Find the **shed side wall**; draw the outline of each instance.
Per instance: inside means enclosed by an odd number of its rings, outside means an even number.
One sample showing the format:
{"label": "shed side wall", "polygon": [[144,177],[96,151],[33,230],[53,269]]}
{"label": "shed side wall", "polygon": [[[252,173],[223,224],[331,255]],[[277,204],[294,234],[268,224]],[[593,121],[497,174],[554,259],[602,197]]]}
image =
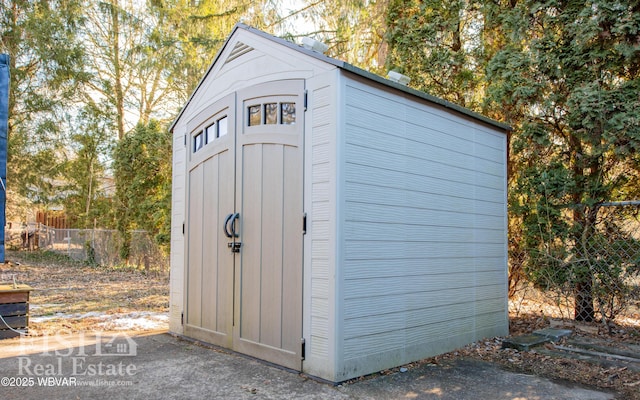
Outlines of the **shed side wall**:
{"label": "shed side wall", "polygon": [[336,130],[338,114],[337,69],[306,80],[308,107],[305,134],[305,210],[308,220],[305,241],[304,298],[304,336],[307,343],[306,357],[303,363],[303,372],[335,382],[336,374],[336,295],[335,291],[336,243]]}
{"label": "shed side wall", "polygon": [[481,123],[379,86],[365,83],[360,78],[345,74],[343,122],[341,128],[343,147],[337,169],[342,170],[338,203],[345,207],[340,213],[339,231],[344,238],[339,265],[342,280],[339,285],[340,367],[337,380],[348,379],[448,351],[485,337],[505,335],[508,330],[506,307],[506,239],[505,214],[506,198],[505,173],[506,135]]}

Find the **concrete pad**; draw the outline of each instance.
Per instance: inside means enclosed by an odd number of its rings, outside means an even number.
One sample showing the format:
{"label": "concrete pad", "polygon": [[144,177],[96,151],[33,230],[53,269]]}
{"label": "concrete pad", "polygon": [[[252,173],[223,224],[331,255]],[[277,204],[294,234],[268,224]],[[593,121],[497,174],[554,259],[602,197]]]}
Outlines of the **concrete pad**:
{"label": "concrete pad", "polygon": [[445,400],[476,399],[509,400],[521,399],[536,400],[598,400],[615,399],[614,394],[596,391],[577,386],[567,386],[539,377],[505,371],[492,364],[476,360],[461,359],[434,366],[424,365],[403,374],[384,376],[347,386],[341,390],[353,398],[377,400],[406,399],[432,399]]}
{"label": "concrete pad", "polygon": [[536,346],[549,342],[549,339],[542,336],[536,335],[523,335],[505,339],[502,343],[502,348],[513,348],[522,351],[527,351]]}
{"label": "concrete pad", "polygon": [[45,340],[41,338],[24,338],[22,350],[10,349],[21,345],[17,339],[11,339],[0,344],[0,400],[17,399],[204,399],[208,398],[241,399],[387,399],[406,398],[435,399],[512,399],[517,398],[602,400],[615,398],[612,394],[552,382],[543,378],[504,371],[491,364],[470,360],[456,360],[449,363],[408,368],[407,372],[367,378],[354,383],[335,386],[313,380],[306,376],[269,365],[251,358],[217,349],[208,348],[161,333],[128,337],[122,334],[97,334],[92,336],[82,335],[62,336]]}
{"label": "concrete pad", "polygon": [[535,330],[532,334],[544,337],[554,342],[558,341],[562,338],[571,336],[574,331],[566,329],[544,328],[546,329]]}
{"label": "concrete pad", "polygon": [[[28,346],[28,355],[0,358],[0,377],[17,378],[21,380],[34,378],[34,384],[28,387],[9,387],[0,384],[0,399],[163,399],[207,399],[211,398],[230,399],[280,398],[343,399],[348,397],[331,386],[319,383],[299,375],[238,355],[210,349],[163,334],[130,337],[136,344],[135,354],[114,355],[101,349],[105,343],[92,337],[88,340],[78,335],[49,339],[50,345],[45,345],[42,338],[35,338],[36,346]],[[61,340],[74,345],[63,349],[58,346]],[[106,333],[101,336],[112,337]]]}

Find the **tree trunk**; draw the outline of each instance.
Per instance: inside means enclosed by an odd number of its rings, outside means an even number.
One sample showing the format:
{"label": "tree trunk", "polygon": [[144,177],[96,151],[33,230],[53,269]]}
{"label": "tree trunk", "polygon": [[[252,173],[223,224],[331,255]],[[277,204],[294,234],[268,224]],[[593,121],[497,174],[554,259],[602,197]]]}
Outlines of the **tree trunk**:
{"label": "tree trunk", "polygon": [[574,210],[574,224],[580,227],[581,235],[575,239],[576,247],[576,256],[580,260],[576,275],[574,299],[574,317],[575,321],[591,322],[595,320],[595,309],[594,305],[593,284],[594,274],[591,268],[590,253],[588,245],[589,241],[594,232],[598,207],[584,207],[586,208]]}
{"label": "tree trunk", "polygon": [[124,124],[124,98],[122,76],[122,69],[120,57],[120,13],[119,4],[117,0],[112,0],[111,5],[112,29],[111,36],[112,34],[112,56],[114,72],[115,85],[115,101],[117,116],[118,139],[123,139],[125,131]]}
{"label": "tree trunk", "polygon": [[594,321],[595,317],[594,300],[592,290],[592,273],[588,271],[575,285],[575,293],[574,316],[575,321],[591,322]]}

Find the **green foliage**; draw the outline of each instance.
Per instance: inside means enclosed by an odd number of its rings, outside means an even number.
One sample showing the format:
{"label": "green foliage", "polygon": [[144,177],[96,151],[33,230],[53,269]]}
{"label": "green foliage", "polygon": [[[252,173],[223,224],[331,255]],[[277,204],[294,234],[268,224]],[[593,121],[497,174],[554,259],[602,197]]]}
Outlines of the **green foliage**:
{"label": "green foliage", "polygon": [[243,22],[257,28],[270,31],[276,28],[281,19],[277,11],[279,2],[270,0],[252,1],[224,1],[206,0],[195,2],[188,0],[151,0],[145,13],[153,19],[148,37],[143,46],[145,57],[152,61],[155,67],[161,66],[164,79],[168,89],[177,100],[175,112],[187,101],[190,94],[195,88],[233,27],[238,22]]}
{"label": "green foliage", "polygon": [[108,175],[105,154],[109,154],[114,144],[111,132],[110,120],[97,109],[87,106],[79,114],[74,125],[74,132],[69,139],[67,160],[64,164],[64,173],[66,184],[60,186],[62,193],[59,200],[64,206],[66,213],[74,218],[76,227],[80,228],[107,227],[113,226],[114,214],[112,207],[113,203],[110,193],[114,192],[112,179]]}
{"label": "green foliage", "polygon": [[603,295],[596,290],[597,283],[622,276],[621,263],[612,256],[605,258],[595,256],[590,252],[601,238],[595,227],[601,202],[615,200],[625,200],[637,196],[640,167],[638,160],[640,103],[637,96],[640,83],[640,50],[636,45],[640,32],[630,28],[629,22],[638,20],[638,5],[633,2],[544,2],[525,1],[510,9],[504,8],[501,18],[510,40],[487,64],[488,97],[487,107],[508,109],[507,121],[518,127],[511,140],[511,217],[523,224],[517,240],[523,241],[530,250],[527,271],[534,282],[546,287],[563,288],[567,283],[576,290],[576,318],[593,319],[593,295],[599,302]]}
{"label": "green foliage", "polygon": [[[172,136],[156,121],[152,120],[148,125],[140,124],[117,144],[114,157],[114,166],[116,182],[116,192],[118,212],[118,229],[126,239],[131,229],[143,229],[152,234],[160,245],[168,246],[170,237]],[[128,257],[128,246],[123,244],[123,259]],[[129,239],[124,241],[129,244]]]}
{"label": "green foliage", "polygon": [[[353,0],[331,1],[305,0],[304,2],[292,3],[275,0],[267,1],[269,11],[265,13],[264,24],[257,24],[251,20],[243,22],[294,42],[303,37],[310,37],[325,43],[328,47],[326,54],[367,70],[382,75],[386,74],[385,65],[388,49],[385,39],[386,26],[385,19],[390,0]],[[287,9],[285,5],[298,7],[294,9]]]}
{"label": "green foliage", "polygon": [[81,2],[75,0],[65,1],[47,0],[25,1],[3,0],[0,9],[0,52],[7,52],[11,57],[10,70],[11,74],[9,108],[8,185],[14,187],[17,193],[45,206],[52,202],[57,193],[54,182],[61,174],[60,155],[69,103],[76,99],[78,86],[88,78],[82,69],[83,49],[77,35],[78,29],[82,22]]}
{"label": "green foliage", "polygon": [[86,256],[86,260],[85,263],[90,266],[97,266],[97,262],[96,257],[95,250],[92,245],[90,241],[85,241],[84,248]]}
{"label": "green foliage", "polygon": [[435,0],[420,1],[414,0],[392,0],[389,5],[386,22],[388,26],[386,37],[389,48],[389,54],[387,58],[387,69],[397,71],[412,77],[411,86],[461,105],[478,110],[483,92],[483,72],[481,66],[484,61],[484,55],[482,45],[482,35],[485,31],[478,3],[465,0],[458,0],[446,2]]}

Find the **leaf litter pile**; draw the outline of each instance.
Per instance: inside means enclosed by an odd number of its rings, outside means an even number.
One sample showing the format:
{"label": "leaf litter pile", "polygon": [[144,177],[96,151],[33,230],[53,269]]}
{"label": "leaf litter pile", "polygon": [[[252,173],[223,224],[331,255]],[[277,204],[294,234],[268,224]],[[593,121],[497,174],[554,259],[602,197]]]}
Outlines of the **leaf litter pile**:
{"label": "leaf litter pile", "polygon": [[[14,278],[17,283],[30,285],[34,290],[31,295],[29,335],[34,336],[85,331],[111,331],[116,330],[139,331],[168,329],[169,276],[149,276],[138,270],[91,267],[48,252],[43,253],[7,252],[7,263],[0,265],[0,283],[11,283]],[[470,358],[498,364],[506,370],[542,376],[550,379],[579,384],[598,389],[613,391],[619,399],[640,400],[640,362],[624,362],[625,356],[608,363],[606,357],[597,361],[584,357],[553,352],[559,347],[572,347],[568,338],[525,351],[502,348],[503,337],[478,341],[452,352],[381,372],[387,374],[404,371],[418,365],[445,363],[457,358]],[[604,328],[601,324],[576,324],[569,320],[548,319],[539,304],[532,306],[533,312],[510,312],[510,336],[527,335],[536,330],[550,327],[572,329],[571,340],[597,343],[599,348],[626,349],[631,346],[631,355],[640,358],[640,326]]]}
{"label": "leaf litter pile", "polygon": [[[554,327],[573,330],[571,338],[563,338],[554,343],[549,343],[533,348],[528,351],[520,351],[510,348],[502,348],[503,337],[476,342],[454,352],[430,360],[466,357],[499,364],[504,370],[541,376],[554,380],[576,383],[584,386],[616,392],[616,399],[640,400],[640,344],[637,339],[630,341],[625,329],[615,330],[611,333],[599,327],[597,323],[589,324],[584,323],[576,324],[571,321],[550,320],[544,316],[532,314],[521,314],[517,317],[510,316],[510,337],[528,335],[537,330]],[[587,357],[596,351],[584,351],[584,353],[566,353],[557,351],[558,348],[572,348],[574,342],[598,343],[599,349],[609,347],[613,350],[628,349],[629,343],[634,343],[635,357],[639,357],[635,362],[625,362],[625,357],[616,356],[617,351],[611,351],[611,357]]]}

